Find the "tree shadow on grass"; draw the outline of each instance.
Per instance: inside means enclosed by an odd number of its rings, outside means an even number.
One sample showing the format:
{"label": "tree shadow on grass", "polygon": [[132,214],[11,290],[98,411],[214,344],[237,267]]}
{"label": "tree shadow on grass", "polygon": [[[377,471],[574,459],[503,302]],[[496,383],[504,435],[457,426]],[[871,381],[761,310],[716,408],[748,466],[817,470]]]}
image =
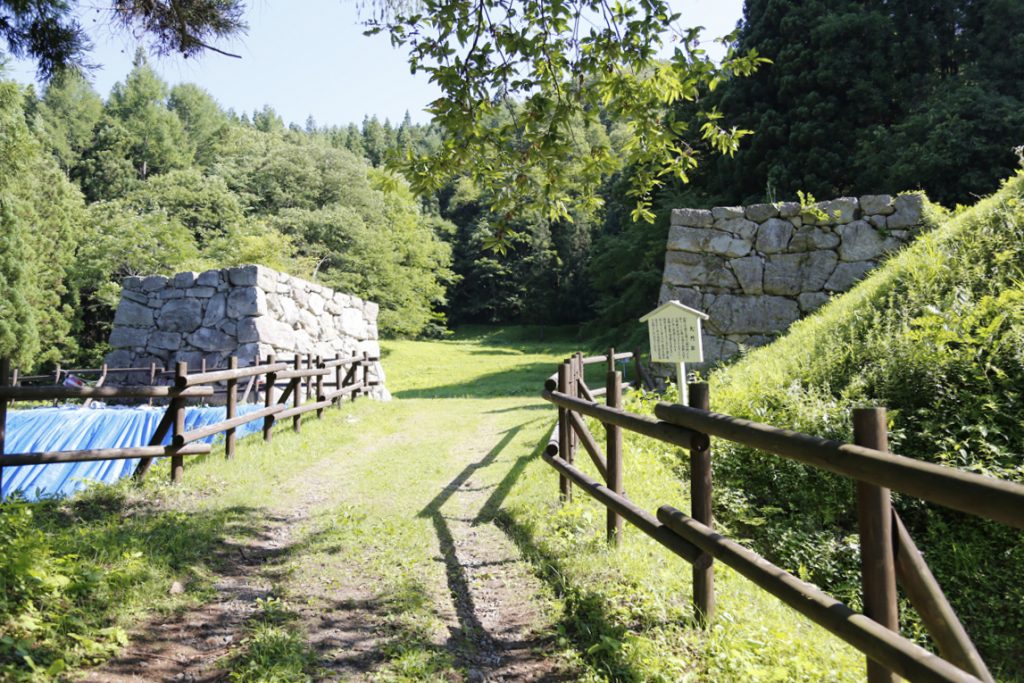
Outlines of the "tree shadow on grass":
{"label": "tree shadow on grass", "polygon": [[[481,509],[475,523],[492,522],[510,538],[533,568],[536,576],[549,585],[563,601],[564,611],[557,628],[594,667],[609,674],[610,679],[618,681],[646,681],[648,676],[626,659],[617,644],[624,642],[629,633],[627,628],[612,618],[615,609],[602,594],[569,581],[570,574],[559,556],[546,550],[536,541],[529,527],[521,523],[501,506],[530,461],[540,457],[549,440],[549,430],[530,453],[517,459]],[[557,496],[557,477],[552,477],[552,496]]]}
{"label": "tree shadow on grass", "polygon": [[530,528],[519,522],[504,510],[498,510],[494,516],[494,523],[506,533],[533,568],[536,576],[549,585],[562,602],[563,610],[557,627],[560,634],[567,638],[586,661],[597,670],[605,673],[610,680],[635,682],[648,681],[647,673],[630,662],[624,655],[620,644],[628,639],[629,629],[614,619],[615,607],[609,604],[606,596],[583,585],[575,584],[569,579],[571,575],[559,556],[548,552],[534,540]]}
{"label": "tree shadow on grass", "polygon": [[419,512],[417,516],[429,519],[434,526],[446,572],[448,587],[452,596],[460,629],[451,635],[456,647],[463,653],[463,658],[472,662],[477,651],[493,649],[493,644],[477,613],[465,568],[459,560],[454,536],[442,508],[470,479],[476,471],[491,465],[522,429],[522,424],[505,431],[497,444],[480,460],[467,466],[452,480]]}

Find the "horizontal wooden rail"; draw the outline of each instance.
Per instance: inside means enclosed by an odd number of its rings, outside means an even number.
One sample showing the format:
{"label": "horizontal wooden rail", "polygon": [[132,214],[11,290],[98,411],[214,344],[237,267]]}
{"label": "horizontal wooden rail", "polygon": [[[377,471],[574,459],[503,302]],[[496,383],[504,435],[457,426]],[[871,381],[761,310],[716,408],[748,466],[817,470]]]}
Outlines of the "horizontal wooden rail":
{"label": "horizontal wooden rail", "polygon": [[348,365],[363,360],[363,355],[356,355],[345,358],[333,359],[323,361],[322,366],[328,368],[334,368],[339,366]]}
{"label": "horizontal wooden rail", "polygon": [[331,400],[324,400],[311,403],[302,404],[298,406],[282,411],[274,417],[278,420],[283,420],[287,418],[297,416],[312,411],[329,407],[333,401]]}
{"label": "horizontal wooden rail", "polygon": [[893,489],[912,496],[1019,528],[1024,528],[1024,486],[995,478],[967,472],[877,450],[803,434],[725,415],[698,410],[677,404],[658,403],[654,413],[665,422],[726,439],[858,480]]}
{"label": "horizontal wooden rail", "polygon": [[217,434],[228,429],[235,428],[256,420],[285,411],[286,406],[282,404],[274,404],[274,405],[250,412],[243,415],[180,434],[174,435],[172,442],[176,447]]}
{"label": "horizontal wooden rail", "polygon": [[208,444],[190,444],[181,447],[169,446],[147,446],[123,448],[96,449],[67,451],[53,451],[19,454],[7,454],[0,457],[0,466],[5,467],[41,464],[114,460],[177,455],[197,455],[210,453],[212,447]]}
{"label": "horizontal wooden rail", "polygon": [[[121,374],[137,372],[145,372],[147,373],[151,371],[151,367],[143,367],[113,368],[106,368],[106,374]],[[71,369],[61,369],[61,374],[103,374],[104,368],[73,368]],[[162,366],[157,366],[157,371],[162,372],[165,368]],[[39,377],[53,377],[53,372],[51,374]]]}
{"label": "horizontal wooden rail", "polygon": [[[608,356],[606,355],[584,357],[580,359],[583,365],[588,365],[608,362]],[[613,355],[615,360],[633,359],[633,352],[621,352]]]}
{"label": "horizontal wooden rail", "polygon": [[[605,396],[607,393],[606,387],[599,387],[591,391],[592,396],[596,399],[596,398]],[[623,382],[621,386],[623,391],[633,390],[634,384],[630,382]]]}
{"label": "horizontal wooden rail", "polygon": [[360,384],[351,384],[353,385],[348,385],[334,391],[326,392],[323,396],[319,397],[319,400],[325,400],[330,401],[349,394],[365,389],[366,387]]}
{"label": "horizontal wooden rail", "polygon": [[333,374],[331,370],[327,368],[308,368],[306,369],[297,369],[287,370],[277,373],[277,379],[291,379],[321,376],[329,374]]}
{"label": "horizontal wooden rail", "polygon": [[665,525],[648,512],[637,506],[624,495],[616,494],[604,485],[588,476],[578,469],[561,458],[550,453],[551,443],[541,457],[550,465],[573,481],[586,493],[604,505],[614,510],[633,525],[677,555],[696,566],[706,567],[710,561],[710,557],[701,551],[697,546],[674,533]]}
{"label": "horizontal wooden rail", "polygon": [[265,374],[269,372],[277,372],[291,367],[285,363],[273,363],[275,364],[259,365],[242,368],[220,370],[191,374],[181,377],[182,384],[176,385],[181,388],[201,384],[207,384]]}
{"label": "horizontal wooden rail", "polygon": [[766,591],[897,674],[913,681],[954,683],[981,682],[976,678],[865,616],[856,612],[811,584],[805,583],[746,548],[722,536],[672,506],[659,507],[657,518],[673,532],[712,557],[728,565]]}
{"label": "horizontal wooden rail", "polygon": [[706,435],[694,430],[664,421],[660,421],[569,396],[563,393],[546,391],[542,395],[546,400],[566,409],[595,418],[604,423],[612,424],[648,436],[689,449],[694,448],[702,449],[707,447],[708,440]]}
{"label": "horizontal wooden rail", "polygon": [[160,397],[201,397],[214,395],[213,388],[208,386],[197,386],[181,389],[165,386],[112,386],[90,387],[40,386],[23,387],[2,386],[0,390],[0,400],[37,400],[87,398],[137,398]]}

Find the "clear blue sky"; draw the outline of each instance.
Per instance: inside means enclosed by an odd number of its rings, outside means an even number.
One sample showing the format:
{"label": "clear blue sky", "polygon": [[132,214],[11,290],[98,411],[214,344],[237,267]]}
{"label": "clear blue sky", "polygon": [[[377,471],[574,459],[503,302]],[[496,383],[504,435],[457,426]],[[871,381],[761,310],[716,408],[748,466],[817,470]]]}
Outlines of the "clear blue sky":
{"label": "clear blue sky", "polygon": [[[303,123],[310,114],[320,124],[360,123],[366,114],[400,121],[407,109],[416,123],[430,120],[423,108],[439,94],[423,74],[410,75],[405,52],[392,48],[387,36],[363,37],[358,4],[353,0],[247,0],[248,35],[222,47],[243,56],[238,60],[211,53],[197,60],[167,58],[151,61],[154,67],[168,83],[193,82],[208,90],[225,108],[248,112],[269,104],[288,122]],[[81,18],[96,43],[91,60],[103,66],[92,74],[94,86],[103,97],[129,72],[136,45],[130,37],[104,29],[87,9],[81,9]],[[706,26],[704,36],[710,49],[711,39],[732,31],[742,14],[742,0],[677,0],[671,4],[682,14],[681,26]],[[34,64],[12,63],[8,73],[22,82],[34,81]]]}

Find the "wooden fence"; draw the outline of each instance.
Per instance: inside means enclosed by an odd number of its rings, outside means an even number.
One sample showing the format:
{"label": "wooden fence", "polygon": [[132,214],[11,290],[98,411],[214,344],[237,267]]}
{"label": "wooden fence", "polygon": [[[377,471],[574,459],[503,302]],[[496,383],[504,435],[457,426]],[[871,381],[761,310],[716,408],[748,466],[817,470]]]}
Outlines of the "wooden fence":
{"label": "wooden fence", "polygon": [[[546,382],[542,397],[558,407],[559,422],[542,458],[559,472],[559,493],[563,500],[571,499],[573,484],[606,507],[608,542],[619,543],[624,519],[693,565],[693,601],[698,621],[705,624],[715,616],[714,561],[719,560],[866,655],[868,682],[895,681],[897,675],[913,681],[994,681],[988,670],[891,503],[891,490],[1024,530],[1024,486],[888,453],[885,409],[869,408],[853,410],[854,444],[845,444],[711,412],[707,384],[689,384],[689,406],[659,402],[653,418],[621,410],[621,374],[614,369],[614,360],[632,356],[611,351],[605,356],[568,358]],[[713,531],[711,437],[721,438],[856,480],[864,612],[858,613],[816,587],[801,580],[739,544]],[[655,516],[637,506],[623,492],[622,429],[636,432],[689,450],[692,504],[689,516],[671,505],[661,505]],[[897,582],[901,585],[941,653],[941,658],[899,635]],[[608,363],[605,389],[592,391],[584,380],[584,367],[599,363]],[[574,460],[581,444],[604,481],[595,480],[576,467]],[[591,417],[603,424],[606,435],[604,453],[581,416]]]}
{"label": "wooden fence", "polygon": [[[170,374],[154,365],[149,368],[111,368],[62,370],[59,365],[53,374],[19,378],[11,373],[7,359],[0,359],[0,482],[4,467],[38,464],[141,458],[134,477],[141,479],[146,475],[156,457],[170,456],[170,480],[177,483],[183,476],[184,456],[209,454],[213,447],[198,441],[223,432],[226,459],[235,455],[237,427],[262,419],[263,439],[272,440],[275,423],[291,417],[295,431],[300,431],[302,415],[314,411],[319,419],[327,407],[340,404],[347,395],[353,400],[377,383],[368,379],[367,367],[380,359],[364,353],[347,357],[339,355],[332,359],[297,355],[289,362],[278,361],[272,354],[261,364],[239,369],[236,357],[230,357],[228,368],[203,371],[189,374],[187,363],[179,362]],[[17,401],[52,401],[81,399],[84,405],[95,399],[147,401],[167,400],[167,407],[147,445],[135,447],[6,454],[4,450],[7,411],[10,404]],[[188,403],[208,400],[216,394],[225,394],[226,416],[221,422],[185,432],[185,411]],[[119,374],[149,372],[150,384],[116,386],[105,382],[106,378]],[[73,387],[58,384],[62,374],[96,374],[99,378],[93,386]],[[241,402],[257,399],[262,386],[264,408],[238,416],[239,381],[246,381]],[[56,383],[43,385],[27,384],[52,379]],[[172,436],[168,445],[162,445],[169,432]],[[170,381],[165,385],[159,384],[165,376]]]}

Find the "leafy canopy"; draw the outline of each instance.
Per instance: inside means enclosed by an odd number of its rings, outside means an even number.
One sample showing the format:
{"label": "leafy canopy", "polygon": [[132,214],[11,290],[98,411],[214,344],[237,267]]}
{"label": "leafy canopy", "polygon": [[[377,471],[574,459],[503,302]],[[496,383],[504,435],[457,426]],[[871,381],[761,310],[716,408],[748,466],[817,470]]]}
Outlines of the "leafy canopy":
{"label": "leafy canopy", "polygon": [[[210,43],[242,33],[246,27],[241,17],[244,6],[241,0],[114,0],[103,7],[90,8],[105,19],[106,25],[117,27],[139,38],[146,38],[151,50],[162,55],[176,53],[190,58],[208,50],[233,56]],[[67,0],[0,0],[0,38],[12,56],[35,60],[40,76],[48,80],[66,69],[79,70],[91,68],[86,56],[92,47],[87,33],[72,12],[76,4]]]}
{"label": "leafy canopy", "polygon": [[[414,4],[384,0],[367,23],[370,33],[388,33],[394,45],[407,47],[412,72],[426,72],[443,94],[427,108],[446,135],[442,145],[431,153],[408,153],[396,164],[418,192],[435,191],[454,176],[463,174],[492,198],[492,210],[505,221],[496,226],[489,246],[503,252],[508,242],[508,223],[540,200],[550,217],[571,220],[571,205],[597,205],[600,182],[622,165],[632,168],[630,194],[635,201],[633,219],[653,220],[650,194],[672,176],[684,180],[697,163],[696,149],[685,138],[696,134],[671,106],[682,101],[697,101],[729,76],[751,74],[765,60],[752,50],[741,54],[730,47],[722,64],[715,64],[698,44],[699,29],[680,30],[675,26],[679,17],[664,1],[542,0],[432,0]],[[602,120],[623,121],[628,128],[620,150],[604,143],[580,158],[573,130]],[[720,153],[732,153],[749,130],[724,127],[719,111],[705,110],[698,136]],[[679,41],[670,59],[658,58],[667,35]]]}

